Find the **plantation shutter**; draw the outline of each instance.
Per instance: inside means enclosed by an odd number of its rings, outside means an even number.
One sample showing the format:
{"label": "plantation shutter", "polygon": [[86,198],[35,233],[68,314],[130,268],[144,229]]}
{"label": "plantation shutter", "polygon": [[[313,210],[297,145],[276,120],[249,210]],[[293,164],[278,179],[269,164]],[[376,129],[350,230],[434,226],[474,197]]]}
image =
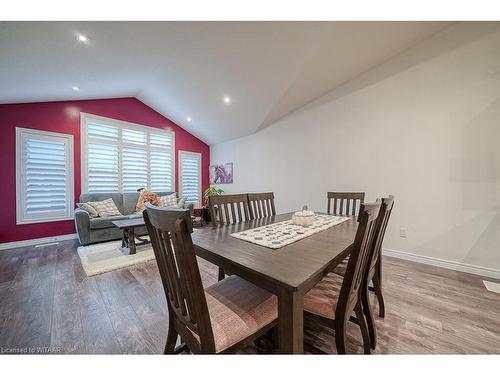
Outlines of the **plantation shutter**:
{"label": "plantation shutter", "polygon": [[87,162],[86,168],[83,172],[83,191],[94,192],[134,192],[141,188],[145,188],[155,191],[173,191],[173,158],[174,140],[173,133],[169,131],[150,129],[144,126],[125,123],[103,118],[90,116],[84,116],[84,129],[87,138],[83,140],[82,148],[87,150],[86,158]]}
{"label": "plantation shutter", "polygon": [[186,199],[187,202],[197,201],[201,201],[201,154],[192,152],[180,151],[180,160],[181,190],[181,196]]}
{"label": "plantation shutter", "polygon": [[173,150],[174,148],[172,135],[168,133],[152,133],[150,136],[150,185],[152,191],[173,191],[174,180],[173,179]]}
{"label": "plantation shutter", "polygon": [[17,182],[17,220],[20,224],[25,223],[64,220],[72,219],[73,209],[73,139],[71,135],[17,128],[17,171],[18,175]]}
{"label": "plantation shutter", "polygon": [[88,187],[88,192],[118,192],[120,187],[119,184],[119,152],[118,145],[119,133],[118,128],[111,126],[107,126],[100,123],[88,123],[88,145],[87,149]]}

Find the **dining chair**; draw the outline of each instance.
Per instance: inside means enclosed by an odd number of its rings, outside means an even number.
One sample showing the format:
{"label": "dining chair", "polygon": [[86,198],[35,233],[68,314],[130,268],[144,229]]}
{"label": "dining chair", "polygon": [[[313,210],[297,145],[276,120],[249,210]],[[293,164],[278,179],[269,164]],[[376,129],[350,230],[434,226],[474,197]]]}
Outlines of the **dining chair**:
{"label": "dining chair", "polygon": [[371,280],[379,305],[379,312],[383,318],[385,315],[385,307],[382,293],[381,280],[381,250],[387,226],[392,210],[394,203],[394,196],[390,195],[390,196],[381,200],[381,207],[378,219],[377,219],[375,239],[373,243],[370,261],[367,268],[365,284],[362,293],[362,303],[367,322],[370,338],[370,342],[372,349],[376,349],[376,331],[375,322],[369,298],[369,285]]}
{"label": "dining chair", "polygon": [[229,195],[211,196],[209,200],[210,213],[212,218],[212,223],[215,225],[222,225],[239,223],[252,220],[250,212],[247,194],[233,194]]}
{"label": "dining chair", "polygon": [[[346,354],[345,344],[346,326],[348,321],[356,323],[360,326],[363,342],[364,353],[369,355],[371,347],[368,328],[362,305],[362,296],[367,266],[370,259],[373,242],[375,238],[376,223],[381,204],[377,203],[361,204],[361,213],[358,220],[359,223],[349,259],[345,276],[341,277],[331,271],[314,287],[304,296],[304,315],[306,319],[314,320],[335,330],[335,341],[338,354]],[[355,317],[351,316],[354,312]]]}
{"label": "dining chair", "polygon": [[250,214],[252,219],[257,219],[276,215],[274,200],[274,192],[268,192],[266,193],[248,193],[248,199],[250,210]]}
{"label": "dining chair", "polygon": [[[380,257],[382,245],[387,227],[394,203],[394,196],[390,195],[386,198],[382,198],[381,203],[380,220],[379,227],[377,230],[377,238],[374,244],[372,259],[370,269],[371,276],[368,276],[368,289],[376,294],[379,307],[379,316],[383,318],[385,317],[385,306],[382,289],[382,257]],[[345,275],[348,259],[348,258],[342,261],[333,271],[335,273],[341,276]],[[375,338],[371,341],[375,344]],[[373,286],[369,286],[370,281]],[[370,308],[370,314],[371,312],[371,306]]]}
{"label": "dining chair", "polygon": [[[184,347],[194,353],[231,353],[243,348],[277,324],[277,300],[276,296],[236,276],[231,276],[216,284],[204,289],[191,238],[192,226],[188,210],[155,207],[148,204],[143,215],[151,240],[167,301],[169,320],[168,333],[164,353],[169,354],[179,353]],[[174,348],[179,335],[183,344],[180,348]]]}
{"label": "dining chair", "polygon": [[[227,225],[244,222],[252,220],[248,200],[248,194],[233,194],[231,195],[227,195],[213,196],[209,197],[209,207],[213,225]],[[219,267],[218,276],[219,281],[225,278],[224,270]]]}
{"label": "dining chair", "polygon": [[327,192],[327,213],[334,215],[344,215],[353,216],[357,215],[360,207],[364,202],[365,192]]}

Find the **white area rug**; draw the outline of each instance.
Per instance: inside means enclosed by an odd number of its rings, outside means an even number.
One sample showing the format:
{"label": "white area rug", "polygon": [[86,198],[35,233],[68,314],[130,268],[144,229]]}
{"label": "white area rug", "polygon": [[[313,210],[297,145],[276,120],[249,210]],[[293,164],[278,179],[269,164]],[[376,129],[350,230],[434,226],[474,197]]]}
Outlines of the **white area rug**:
{"label": "white area rug", "polygon": [[323,214],[316,214],[313,225],[305,228],[301,226],[293,224],[292,220],[288,220],[231,234],[234,237],[249,242],[273,249],[277,249],[337,225],[352,218],[353,217],[327,215]]}
{"label": "white area rug", "polygon": [[110,242],[78,247],[78,253],[84,270],[87,276],[92,276],[103,273],[130,266],[155,259],[154,252],[150,243],[137,246],[137,253],[133,255],[129,255],[129,249],[121,249],[121,241]]}

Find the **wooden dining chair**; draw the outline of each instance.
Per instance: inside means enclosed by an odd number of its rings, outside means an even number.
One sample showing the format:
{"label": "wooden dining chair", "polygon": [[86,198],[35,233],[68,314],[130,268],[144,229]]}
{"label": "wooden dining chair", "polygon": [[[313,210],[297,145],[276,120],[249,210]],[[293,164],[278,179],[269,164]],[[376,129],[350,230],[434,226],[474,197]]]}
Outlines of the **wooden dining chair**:
{"label": "wooden dining chair", "polygon": [[[248,198],[247,194],[233,194],[231,195],[210,196],[209,201],[209,207],[213,225],[227,225],[250,221],[252,219],[249,207]],[[219,267],[218,276],[219,281],[225,278],[224,270]]]}
{"label": "wooden dining chair", "polygon": [[192,227],[189,210],[162,208],[147,205],[143,215],[151,240],[167,301],[169,320],[168,334],[164,354],[181,352],[181,348],[174,348],[179,335],[186,348],[195,353],[224,353],[235,352],[244,347],[276,325],[277,321],[277,300],[276,296],[236,276],[232,276],[204,290],[191,238]]}
{"label": "wooden dining chair", "polygon": [[377,219],[375,240],[374,240],[366,277],[365,283],[362,294],[362,303],[367,322],[370,337],[370,341],[372,349],[376,349],[376,331],[375,322],[369,298],[369,285],[371,281],[373,284],[373,291],[375,292],[379,306],[379,313],[383,318],[385,315],[385,307],[382,293],[381,272],[381,264],[382,260],[381,254],[381,250],[387,226],[392,210],[394,203],[394,196],[390,195],[390,196],[381,200],[381,207],[378,219]]}
{"label": "wooden dining chair", "polygon": [[248,193],[248,199],[250,210],[250,214],[252,219],[257,219],[276,215],[274,200],[274,192],[269,192],[267,193]]}
{"label": "wooden dining chair", "polygon": [[215,225],[224,225],[244,222],[252,220],[250,212],[247,194],[234,194],[230,195],[210,196],[209,201],[210,212],[212,219],[212,223]]}
{"label": "wooden dining chair", "polygon": [[342,215],[353,216],[357,215],[360,207],[364,202],[365,192],[327,192],[327,213],[333,215]]}
{"label": "wooden dining chair", "polygon": [[[335,330],[335,338],[336,346],[338,354],[346,354],[345,343],[346,326],[348,321],[355,322],[360,326],[363,342],[364,353],[369,355],[371,346],[366,318],[362,310],[362,296],[367,266],[370,259],[376,227],[376,221],[380,208],[380,203],[362,204],[362,213],[359,218],[359,223],[348,264],[345,276],[341,277],[331,271],[313,288],[304,296],[304,314],[307,319],[311,319],[327,326]],[[351,317],[354,312],[355,317]]]}
{"label": "wooden dining chair", "polygon": [[[368,277],[368,289],[376,294],[379,307],[379,316],[383,318],[385,317],[385,306],[382,289],[382,257],[380,257],[382,245],[384,239],[387,226],[392,210],[394,202],[394,196],[390,195],[386,198],[382,198],[381,203],[380,220],[379,227],[377,231],[377,240],[374,242],[373,257],[372,263],[375,264],[369,268],[372,275]],[[348,259],[348,257],[332,271],[341,276],[345,275]],[[369,286],[370,281],[373,286]],[[375,338],[373,341],[375,344]]]}

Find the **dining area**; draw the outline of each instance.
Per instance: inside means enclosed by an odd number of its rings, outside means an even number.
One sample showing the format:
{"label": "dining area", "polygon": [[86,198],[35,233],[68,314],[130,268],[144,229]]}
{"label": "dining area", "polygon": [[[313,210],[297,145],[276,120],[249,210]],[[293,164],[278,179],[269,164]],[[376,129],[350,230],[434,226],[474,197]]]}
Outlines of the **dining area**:
{"label": "dining area", "polygon": [[[289,354],[327,353],[304,339],[304,331],[309,324],[318,324],[329,328],[334,334],[329,338],[339,354],[346,354],[346,330],[348,325],[356,325],[361,335],[361,353],[370,354],[377,346],[377,326],[374,314],[382,318],[386,315],[382,288],[382,268],[381,248],[394,203],[394,197],[389,195],[372,202],[365,202],[365,192],[326,192],[324,212],[313,212],[304,207],[301,211],[278,214],[273,192],[222,195],[210,197],[209,201],[212,223],[201,228],[194,228],[187,210],[159,208],[148,204],[143,215],[152,243],[168,307],[168,334],[165,340],[164,354],[188,352],[193,353],[235,353],[251,344],[265,352]],[[218,282],[204,288],[197,259],[210,263],[218,269]]]}

